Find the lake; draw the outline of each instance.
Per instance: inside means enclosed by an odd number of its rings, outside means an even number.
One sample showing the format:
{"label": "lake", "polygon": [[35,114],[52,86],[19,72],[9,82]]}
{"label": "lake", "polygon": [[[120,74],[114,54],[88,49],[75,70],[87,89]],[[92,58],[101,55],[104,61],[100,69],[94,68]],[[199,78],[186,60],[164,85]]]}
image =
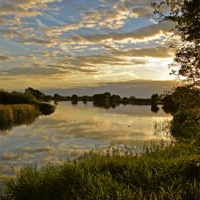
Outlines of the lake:
{"label": "lake", "polygon": [[135,147],[140,146],[147,145],[153,142],[158,143],[162,140],[168,140],[165,132],[159,132],[159,134],[155,134],[154,124],[172,119],[171,115],[167,114],[161,109],[156,113],[152,112],[150,106],[126,105],[120,105],[114,108],[105,109],[98,107],[94,107],[92,102],[88,102],[87,104],[80,102],[76,105],[72,105],[71,102],[59,102],[56,110],[53,114],[46,116],[40,116],[32,125],[22,125],[5,132],[1,132],[0,137],[0,151],[1,155],[0,164],[0,170],[2,174],[8,174],[18,170],[23,166],[31,165],[37,167],[50,163],[57,164],[62,163],[64,160],[72,158],[82,154],[87,151],[105,147],[112,145],[130,145]]}

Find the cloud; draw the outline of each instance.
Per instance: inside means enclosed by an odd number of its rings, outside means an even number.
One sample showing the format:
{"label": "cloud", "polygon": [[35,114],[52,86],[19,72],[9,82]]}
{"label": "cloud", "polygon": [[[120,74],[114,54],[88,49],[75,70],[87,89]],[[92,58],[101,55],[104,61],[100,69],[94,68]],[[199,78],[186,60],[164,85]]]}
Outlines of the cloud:
{"label": "cloud", "polygon": [[169,31],[172,27],[172,23],[163,23],[161,24],[154,24],[132,31],[133,32],[123,33],[111,32],[107,34],[79,35],[75,35],[71,37],[66,37],[63,42],[67,43],[68,44],[80,44],[84,45],[89,44],[97,44],[108,45],[105,43],[109,43],[111,44],[119,42],[124,44],[148,42],[149,41],[155,40],[159,40],[164,41],[169,35]]}
{"label": "cloud", "polygon": [[41,15],[41,12],[37,10],[46,8],[48,3],[58,2],[62,2],[62,0],[24,0],[3,0],[0,5],[0,15],[5,16],[11,15],[10,16],[14,15],[16,18],[31,17],[38,15]]}
{"label": "cloud", "polygon": [[[158,59],[157,58],[161,59],[170,58],[171,54],[162,47],[158,47],[154,48],[132,49],[121,51],[116,51],[91,55],[83,56],[72,56],[60,53],[60,52],[55,50],[51,52],[45,52],[40,56],[32,54],[28,55],[20,55],[14,59],[23,61],[20,65],[20,67],[15,67],[8,70],[1,70],[2,76],[28,75],[37,76],[53,76],[57,75],[59,77],[67,76],[79,73],[86,75],[104,74],[105,79],[107,75],[110,76],[116,76],[125,73],[133,74],[136,78],[137,76],[133,71],[134,67],[137,72],[136,66],[142,66],[147,69],[148,65],[146,64],[153,62],[152,58]],[[6,61],[12,61],[14,58],[6,56],[0,56],[1,60]],[[57,56],[57,60],[51,58]],[[45,57],[45,60],[42,58]]]}
{"label": "cloud", "polygon": [[65,74],[68,72],[64,72],[58,68],[53,68],[37,65],[39,64],[33,64],[32,66],[28,67],[16,67],[9,70],[1,70],[0,74],[4,75],[5,76],[16,76],[21,75],[38,76],[47,76],[59,74]]}
{"label": "cloud", "polygon": [[0,55],[0,60],[3,61],[11,61],[15,60],[15,58],[8,56]]}
{"label": "cloud", "polygon": [[34,44],[48,47],[52,47],[57,45],[57,41],[54,39],[55,40],[51,39],[52,40],[48,39],[50,40],[43,39],[33,38],[28,38],[30,39],[25,39],[21,40],[22,43],[28,45]]}
{"label": "cloud", "polygon": [[[70,66],[87,67],[91,67],[98,71],[100,66],[108,67],[107,66],[109,65],[111,68],[116,66],[120,66],[137,65],[146,64],[146,61],[139,60],[134,58],[130,61],[125,58],[122,54],[124,53],[122,52],[121,51],[121,56],[120,58],[119,54],[111,53],[103,53],[95,55],[85,56],[74,56],[73,58],[64,60],[59,63],[61,64]],[[106,74],[106,71],[105,72]]]}
{"label": "cloud", "polygon": [[[82,12],[80,13],[81,17],[81,19],[77,22],[66,25],[62,25],[62,22],[56,20],[58,24],[59,23],[63,26],[51,27],[50,27],[44,30],[45,34],[49,36],[52,35],[57,35],[57,36],[65,33],[69,31],[77,30],[83,28],[89,28],[106,29],[104,28],[111,29],[117,29],[123,27],[126,22],[126,20],[132,18],[139,17],[139,13],[141,15],[148,11],[153,13],[153,12],[150,8],[149,10],[149,5],[146,1],[146,7],[138,8],[133,12],[132,8],[128,8],[131,6],[119,1],[115,1],[113,6],[98,5],[100,6],[95,9],[95,10]],[[132,4],[132,6],[137,5],[138,5],[138,3],[136,4]],[[54,19],[50,18],[55,21]]]}
{"label": "cloud", "polygon": [[35,10],[31,11],[28,10],[30,9],[26,9],[17,5],[13,4],[14,5],[10,4],[11,5],[7,4],[6,5],[2,5],[0,8],[0,15],[6,16],[7,15],[15,15],[17,17],[31,17],[37,15],[41,14],[39,12]]}
{"label": "cloud", "polygon": [[[152,24],[135,30],[133,18],[142,16],[147,18],[151,9],[147,0],[139,2],[133,1],[110,0],[106,1],[87,1],[83,3],[77,3],[72,1],[52,0],[4,0],[0,4],[0,14],[4,22],[6,18],[6,24],[0,29],[0,33],[3,38],[4,43],[9,45],[5,47],[4,52],[10,52],[9,55],[1,55],[0,59],[7,62],[2,62],[2,66],[6,66],[1,72],[1,82],[8,88],[19,79],[19,85],[21,86],[28,82],[28,77],[34,85],[40,85],[38,81],[42,81],[42,85],[46,88],[49,84],[55,87],[65,85],[72,86],[92,84],[98,85],[102,82],[107,82],[111,81],[115,82],[149,77],[153,78],[153,70],[165,79],[166,71],[159,70],[156,65],[160,66],[166,64],[168,59],[172,57],[171,53],[163,48],[163,44],[168,36],[168,30],[173,26],[169,23],[153,24],[150,22],[144,24]],[[65,8],[66,2],[71,10]],[[134,27],[126,29],[129,24]],[[9,80],[9,82],[3,82],[3,80]],[[17,23],[13,25],[14,19]],[[84,4],[87,2],[93,5]],[[56,12],[49,12],[56,9]],[[79,10],[81,13],[74,13]],[[32,19],[25,17],[32,16]],[[140,19],[142,23],[144,19]]]}
{"label": "cloud", "polygon": [[31,147],[23,147],[21,150],[27,153],[27,152],[30,153],[34,153],[43,152],[47,151],[48,152],[57,150],[55,148],[55,147],[48,145],[41,147],[33,147],[35,148]]}
{"label": "cloud", "polygon": [[6,20],[4,19],[0,16],[0,25],[5,25],[6,24]]}
{"label": "cloud", "polygon": [[113,54],[117,57],[121,56],[126,57],[126,56],[131,57],[137,57],[135,58],[139,57],[143,57],[142,58],[146,57],[153,58],[165,58],[172,57],[172,55],[169,50],[162,46],[159,46],[154,48],[150,48],[146,47],[148,48],[135,49],[131,49],[123,51],[116,51],[111,53]]}
{"label": "cloud", "polygon": [[126,19],[130,18],[131,16],[131,15],[130,11],[123,6],[121,5],[116,5],[111,9],[107,11],[102,14],[100,19],[98,23],[98,28],[101,29],[106,27],[110,29],[117,29],[121,27],[125,24]]}
{"label": "cloud", "polygon": [[1,157],[2,160],[12,160],[17,158],[20,156],[18,154],[10,152],[6,152],[2,154]]}
{"label": "cloud", "polygon": [[99,85],[77,87],[61,89],[59,88],[51,89],[47,89],[43,91],[48,94],[53,94],[57,93],[63,95],[71,95],[76,94],[81,96],[82,95],[93,95],[97,93],[100,93],[109,92],[112,94],[118,94],[123,97],[124,96],[131,96],[133,95],[137,97],[145,98],[149,98],[152,94],[156,93],[160,94],[168,90],[168,91],[177,86],[181,83],[178,82],[173,80],[147,80],[140,79],[136,80],[133,80],[117,82],[102,82],[98,84]]}
{"label": "cloud", "polygon": [[30,36],[30,34],[23,32],[19,30],[13,30],[6,28],[8,29],[2,29],[4,28],[0,29],[0,33],[1,37],[8,39],[19,38],[29,38]]}
{"label": "cloud", "polygon": [[118,5],[119,9],[121,7],[123,12],[123,10],[128,10],[129,12],[129,16],[133,17],[134,18],[142,17],[151,18],[153,17],[153,7],[151,7],[151,1],[147,0],[142,0],[138,1],[128,0],[123,1],[117,0],[111,0],[105,1],[101,0],[103,1],[101,2],[108,3],[114,6]]}

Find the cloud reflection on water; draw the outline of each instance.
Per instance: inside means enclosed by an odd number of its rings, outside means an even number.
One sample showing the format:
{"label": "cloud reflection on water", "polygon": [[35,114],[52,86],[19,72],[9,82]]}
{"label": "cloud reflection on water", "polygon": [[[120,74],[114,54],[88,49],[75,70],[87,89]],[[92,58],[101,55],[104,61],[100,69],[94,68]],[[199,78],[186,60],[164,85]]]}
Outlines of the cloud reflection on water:
{"label": "cloud reflection on water", "polygon": [[159,141],[162,139],[166,139],[164,135],[154,135],[154,121],[162,121],[171,118],[171,116],[166,114],[161,110],[156,114],[151,112],[150,106],[133,106],[129,105],[125,106],[121,105],[113,109],[106,110],[98,107],[93,107],[91,102],[86,105],[79,102],[79,104],[73,107],[70,102],[59,102],[56,112],[48,116],[40,116],[34,124],[27,126],[24,125],[13,129],[6,135],[0,135],[2,143],[1,146],[1,154],[0,167],[3,173],[9,173],[11,170],[10,166],[17,167],[27,165],[32,165],[39,166],[50,163],[59,164],[63,160],[82,154],[88,150],[95,149],[96,144],[100,146],[116,143],[125,143],[131,145],[142,146],[144,142],[149,143],[153,141]]}

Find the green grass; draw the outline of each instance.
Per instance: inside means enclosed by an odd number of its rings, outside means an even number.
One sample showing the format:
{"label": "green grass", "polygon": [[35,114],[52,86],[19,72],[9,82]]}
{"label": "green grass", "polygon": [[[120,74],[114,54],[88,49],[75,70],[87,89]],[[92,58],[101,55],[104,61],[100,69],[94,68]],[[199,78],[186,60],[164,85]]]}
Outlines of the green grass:
{"label": "green grass", "polygon": [[25,168],[18,172],[15,178],[8,178],[3,182],[6,186],[2,192],[2,199],[25,200],[51,200],[78,199],[82,200],[97,199],[103,199],[130,200],[128,199],[147,200],[151,199],[160,200],[185,200],[197,200],[200,196],[200,169],[199,144],[196,140],[188,142],[181,142],[176,144],[172,144],[166,147],[154,147],[153,151],[146,150],[145,154],[139,155],[126,155],[120,156],[118,150],[114,155],[91,152],[72,162],[67,160],[63,165],[57,166],[47,166],[39,169],[30,167]]}

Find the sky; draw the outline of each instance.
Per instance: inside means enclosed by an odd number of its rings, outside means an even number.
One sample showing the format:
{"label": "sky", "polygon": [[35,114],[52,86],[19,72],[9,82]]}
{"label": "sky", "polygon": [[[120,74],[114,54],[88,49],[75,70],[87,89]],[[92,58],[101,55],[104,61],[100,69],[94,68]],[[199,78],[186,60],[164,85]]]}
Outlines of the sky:
{"label": "sky", "polygon": [[175,77],[170,75],[170,70],[168,66],[173,60],[173,52],[170,51],[167,45],[167,40],[172,33],[168,31],[174,26],[168,22],[159,23],[153,14],[153,9],[151,6],[152,0],[142,0],[138,1],[130,0],[0,0],[0,89],[9,90],[23,90],[28,87],[40,90],[50,94],[58,93],[64,95],[71,95],[75,93],[79,95],[99,93],[108,91],[119,95],[130,96],[134,95],[141,97],[149,96],[153,93],[161,93],[172,88],[176,84],[174,81]]}

